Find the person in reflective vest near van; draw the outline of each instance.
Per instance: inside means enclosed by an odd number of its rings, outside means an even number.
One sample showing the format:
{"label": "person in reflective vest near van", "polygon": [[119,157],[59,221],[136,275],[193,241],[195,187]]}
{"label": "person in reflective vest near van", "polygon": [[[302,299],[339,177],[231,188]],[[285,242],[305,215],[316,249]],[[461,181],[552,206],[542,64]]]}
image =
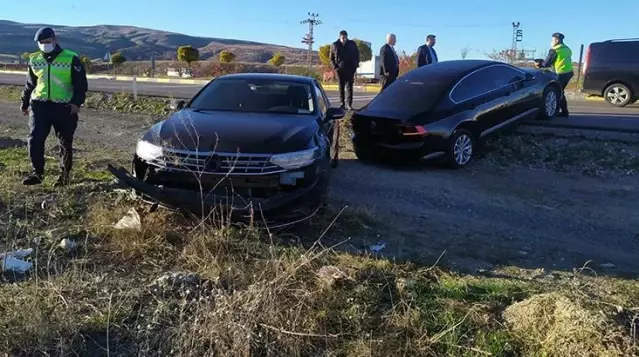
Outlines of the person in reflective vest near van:
{"label": "person in reflective vest near van", "polygon": [[567,117],[569,115],[566,98],[565,97],[565,88],[574,75],[572,60],[572,51],[568,46],[564,44],[564,35],[560,33],[553,33],[551,41],[551,48],[548,53],[548,55],[544,62],[537,66],[541,68],[552,68],[558,76],[560,84],[562,85],[562,91],[559,105],[560,109],[559,116]]}
{"label": "person in reflective vest near van", "polygon": [[61,172],[54,186],[69,185],[72,163],[72,144],[74,135],[78,122],[78,113],[85,100],[88,85],[85,68],[76,53],[60,47],[54,31],[47,26],[38,30],[35,35],[34,39],[40,50],[29,55],[29,64],[26,82],[21,95],[21,110],[23,115],[29,115],[30,132],[28,138],[28,150],[33,171],[24,179],[23,184],[32,185],[43,183],[45,162],[44,157],[45,143],[52,127],[58,140]]}

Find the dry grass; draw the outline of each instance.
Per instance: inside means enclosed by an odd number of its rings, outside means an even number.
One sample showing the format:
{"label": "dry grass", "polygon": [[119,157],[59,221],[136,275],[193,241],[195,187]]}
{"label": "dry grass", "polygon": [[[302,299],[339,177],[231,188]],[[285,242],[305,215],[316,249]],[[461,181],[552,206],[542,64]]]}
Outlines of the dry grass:
{"label": "dry grass", "polygon": [[[42,187],[24,188],[17,180],[27,167],[25,148],[0,149],[0,221],[0,242],[5,250],[32,247],[34,268],[23,278],[5,272],[0,283],[0,350],[14,356],[53,355],[110,356],[538,356],[566,356],[565,351],[592,352],[619,351],[624,357],[638,353],[635,331],[639,302],[639,287],[636,281],[588,276],[582,271],[553,275],[542,273],[531,278],[517,268],[500,276],[461,276],[427,264],[399,263],[366,255],[343,252],[340,243],[357,234],[372,234],[385,228],[369,212],[332,207],[300,229],[271,234],[251,227],[224,225],[161,209],[152,212],[124,192],[118,191],[104,171],[105,154],[84,150],[78,153],[73,186],[55,191],[48,182]],[[140,229],[116,229],[113,225],[133,207],[141,215]],[[68,253],[57,246],[63,238],[74,239],[79,247]],[[109,156],[128,158],[129,153],[109,152]],[[169,272],[183,272],[182,276],[165,275]]]}

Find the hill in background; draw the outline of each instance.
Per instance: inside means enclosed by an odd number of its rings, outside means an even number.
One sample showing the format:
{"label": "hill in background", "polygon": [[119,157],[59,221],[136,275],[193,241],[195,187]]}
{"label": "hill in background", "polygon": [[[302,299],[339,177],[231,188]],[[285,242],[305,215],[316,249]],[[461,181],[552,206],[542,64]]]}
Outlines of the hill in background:
{"label": "hill in background", "polygon": [[98,58],[103,58],[108,50],[112,53],[122,52],[128,60],[148,60],[154,52],[158,59],[173,60],[176,56],[177,46],[190,45],[200,50],[200,60],[212,59],[223,50],[232,51],[236,56],[236,60],[242,62],[265,63],[277,52],[282,53],[287,59],[286,63],[305,63],[307,53],[305,49],[248,41],[207,37],[198,37],[158,30],[127,26],[104,25],[76,27],[39,24],[27,24],[0,20],[0,54],[16,55],[25,52],[32,52],[37,49],[33,41],[33,37],[38,28],[45,26],[51,26],[60,38],[60,44],[82,55],[86,55],[93,59]]}

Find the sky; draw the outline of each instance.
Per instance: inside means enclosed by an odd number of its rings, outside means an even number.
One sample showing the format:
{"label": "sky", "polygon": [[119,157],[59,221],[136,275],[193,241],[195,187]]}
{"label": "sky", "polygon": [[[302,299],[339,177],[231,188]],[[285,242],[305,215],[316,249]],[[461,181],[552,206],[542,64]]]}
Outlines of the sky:
{"label": "sky", "polygon": [[513,22],[519,22],[524,38],[517,48],[537,50],[535,57],[539,57],[549,49],[552,32],[562,32],[565,36],[565,43],[572,48],[578,61],[580,45],[613,38],[639,37],[639,3],[635,0],[616,0],[613,7],[594,0],[547,0],[525,1],[489,0],[428,1],[406,0],[397,1],[381,0],[363,0],[357,1],[335,0],[310,1],[296,0],[234,0],[230,1],[210,0],[127,0],[93,1],[63,0],[49,1],[33,0],[26,2],[0,0],[12,5],[2,7],[0,19],[29,23],[44,23],[56,25],[85,26],[106,24],[113,25],[128,25],[156,29],[198,36],[241,39],[304,48],[301,42],[309,27],[300,23],[310,12],[318,14],[322,24],[315,27],[315,48],[336,40],[341,29],[347,30],[350,38],[358,38],[372,43],[373,52],[378,53],[387,33],[394,33],[397,38],[396,50],[412,53],[425,42],[426,35],[435,33],[437,40],[436,49],[440,60],[460,59],[462,48],[469,48],[468,58],[485,58],[485,54],[511,47]]}

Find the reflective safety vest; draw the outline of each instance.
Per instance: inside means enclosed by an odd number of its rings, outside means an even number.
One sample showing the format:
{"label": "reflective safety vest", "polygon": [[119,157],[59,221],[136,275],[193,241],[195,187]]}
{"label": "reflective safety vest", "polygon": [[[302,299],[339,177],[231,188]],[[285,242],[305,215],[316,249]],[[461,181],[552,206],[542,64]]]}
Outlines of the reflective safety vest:
{"label": "reflective safety vest", "polygon": [[67,103],[71,100],[73,95],[72,78],[71,74],[72,70],[72,62],[77,53],[63,49],[49,65],[42,52],[37,52],[30,55],[29,62],[32,71],[37,78],[37,84],[31,95],[31,100],[42,101],[49,101],[57,103]]}
{"label": "reflective safety vest", "polygon": [[556,51],[556,59],[554,63],[554,71],[558,74],[573,72],[572,59],[571,57],[572,53],[571,49],[563,43],[561,44],[557,44],[551,48]]}

